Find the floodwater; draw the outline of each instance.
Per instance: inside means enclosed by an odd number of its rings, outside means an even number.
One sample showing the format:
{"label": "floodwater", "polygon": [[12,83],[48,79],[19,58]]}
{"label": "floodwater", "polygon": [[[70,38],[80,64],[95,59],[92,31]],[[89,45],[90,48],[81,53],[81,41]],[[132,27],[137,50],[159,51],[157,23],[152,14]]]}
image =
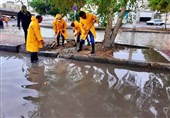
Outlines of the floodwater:
{"label": "floodwater", "polygon": [[144,69],[139,68],[123,67],[109,64],[105,64],[85,62],[61,59],[57,58],[45,58],[39,57],[41,61],[37,64],[31,64],[28,55],[12,53],[1,52],[0,71],[1,74],[0,89],[1,94],[0,99],[1,103],[0,110],[0,114],[1,118],[170,118],[170,73],[168,72]]}
{"label": "floodwater", "polygon": [[113,57],[117,59],[121,59],[130,61],[143,62],[154,62],[169,63],[170,61],[170,60],[167,59],[169,58],[166,58],[156,51],[152,49],[148,49],[132,48],[126,48],[119,50],[115,50],[113,53]]}
{"label": "floodwater", "polygon": [[164,33],[149,33],[133,32],[122,32],[120,31],[117,36],[115,42],[115,43],[122,44],[134,45],[137,46],[152,47],[159,50],[170,50],[170,34]]}

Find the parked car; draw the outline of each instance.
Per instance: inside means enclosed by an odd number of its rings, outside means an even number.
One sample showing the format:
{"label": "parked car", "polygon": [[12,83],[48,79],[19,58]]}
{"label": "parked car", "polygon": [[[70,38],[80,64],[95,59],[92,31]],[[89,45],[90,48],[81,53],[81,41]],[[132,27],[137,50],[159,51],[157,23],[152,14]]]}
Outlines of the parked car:
{"label": "parked car", "polygon": [[8,18],[10,19],[8,20],[17,20],[16,16],[12,16]]}
{"label": "parked car", "polygon": [[160,19],[152,19],[154,20],[150,20],[145,23],[148,25],[164,25],[165,23]]}

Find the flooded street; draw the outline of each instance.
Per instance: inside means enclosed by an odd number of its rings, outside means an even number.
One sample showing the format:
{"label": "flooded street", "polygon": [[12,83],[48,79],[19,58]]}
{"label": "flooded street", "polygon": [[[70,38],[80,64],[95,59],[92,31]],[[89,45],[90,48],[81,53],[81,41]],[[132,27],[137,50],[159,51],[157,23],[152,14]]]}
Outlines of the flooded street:
{"label": "flooded street", "polygon": [[157,71],[145,69],[119,66],[114,65],[68,60],[56,58],[48,58],[40,57],[40,61],[39,64],[31,64],[28,55],[3,52],[1,52],[0,71],[1,75],[0,88],[1,93],[0,100],[1,100],[0,113],[1,118],[170,118],[170,73],[163,71]]}
{"label": "flooded street", "polygon": [[115,43],[126,44],[130,45],[143,46],[150,47],[161,50],[170,50],[170,34],[164,33],[150,33],[134,32],[122,32],[120,31],[117,36],[116,41],[115,39]]}

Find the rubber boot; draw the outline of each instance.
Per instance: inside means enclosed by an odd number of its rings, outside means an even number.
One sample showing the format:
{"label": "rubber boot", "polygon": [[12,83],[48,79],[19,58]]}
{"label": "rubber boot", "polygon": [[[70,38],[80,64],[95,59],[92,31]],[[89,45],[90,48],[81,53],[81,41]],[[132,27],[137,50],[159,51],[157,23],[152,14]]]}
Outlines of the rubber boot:
{"label": "rubber boot", "polygon": [[95,43],[92,43],[92,49],[91,54],[94,54],[95,52]]}
{"label": "rubber boot", "polygon": [[57,46],[60,46],[60,42],[58,41],[61,39],[57,38]]}
{"label": "rubber boot", "polygon": [[63,37],[62,39],[62,45],[64,48],[64,43],[65,39]]}
{"label": "rubber boot", "polygon": [[76,47],[77,45],[77,43],[76,43],[72,46]]}
{"label": "rubber boot", "polygon": [[82,48],[83,44],[80,40],[79,49],[76,51],[78,52],[82,51]]}
{"label": "rubber boot", "polygon": [[79,35],[76,40],[74,46],[74,47],[78,47],[77,46],[80,42],[80,35]]}
{"label": "rubber boot", "polygon": [[90,46],[90,42],[88,37],[87,39],[87,43],[89,44],[86,45]]}

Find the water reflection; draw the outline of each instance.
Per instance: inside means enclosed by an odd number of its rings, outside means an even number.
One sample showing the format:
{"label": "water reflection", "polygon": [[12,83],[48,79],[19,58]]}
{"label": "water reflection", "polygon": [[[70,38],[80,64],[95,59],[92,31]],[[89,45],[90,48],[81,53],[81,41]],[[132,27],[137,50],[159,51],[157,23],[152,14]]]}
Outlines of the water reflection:
{"label": "water reflection", "polygon": [[27,86],[25,87],[28,88],[33,89],[40,90],[43,85],[46,84],[46,79],[45,81],[46,78],[44,74],[44,66],[39,66],[35,64],[36,65],[32,64],[30,68],[28,68],[26,76],[28,81],[30,81],[34,83],[33,85]]}
{"label": "water reflection", "polygon": [[169,61],[165,58],[159,54],[159,53],[152,49],[144,49],[128,48],[124,48],[126,49],[116,50],[113,52],[113,57],[119,59],[123,59],[131,61],[135,61],[146,62],[158,62],[165,63],[169,63]]}
{"label": "water reflection", "polygon": [[13,118],[11,117],[19,118],[25,116],[23,117],[28,117],[28,112],[33,111],[31,110],[36,109],[34,104],[32,104],[32,101],[28,101],[24,99],[22,99],[26,96],[37,96],[38,92],[33,89],[32,90],[21,87],[24,85],[29,85],[33,84],[33,83],[26,80],[24,76],[26,74],[24,69],[29,67],[26,64],[25,66],[26,57],[18,54],[19,55],[8,53],[6,53],[0,52],[1,54],[0,58],[1,62],[0,67],[0,94],[1,108],[0,116],[3,118]]}
{"label": "water reflection", "polygon": [[[130,118],[134,117],[147,118],[160,118],[169,116],[169,103],[170,103],[166,89],[169,85],[170,81],[165,78],[170,78],[170,75],[166,73],[152,72],[147,72],[137,71],[129,69],[124,69],[116,67],[109,65],[97,64],[93,64],[89,63],[64,60],[57,60],[55,65],[52,66],[50,63],[45,69],[45,75],[47,76],[48,86],[48,90],[43,91],[44,96],[40,96],[40,101],[38,101],[39,107],[39,113],[42,118],[48,117],[53,118],[58,117],[62,117],[64,118],[69,116],[70,118],[81,117],[92,117],[96,118],[100,116],[101,117],[123,117]],[[50,64],[51,68],[47,68]],[[50,70],[50,74],[48,73]]]}
{"label": "water reflection", "polygon": [[[25,110],[28,114],[29,117],[35,118],[39,117],[44,118],[75,118],[79,117],[84,118],[99,118],[97,117],[106,118],[110,118],[114,117],[119,118],[166,118],[170,117],[170,75],[168,72],[148,70],[128,67],[123,67],[112,65],[95,63],[75,61],[70,60],[58,59],[54,59],[44,58],[39,64],[35,65],[28,65],[29,60],[23,63],[30,66],[25,66],[20,71],[24,72],[25,78],[21,78],[25,81],[28,81],[24,84],[17,81],[13,82],[20,85],[24,90],[20,96],[22,99],[26,100],[29,105],[35,106],[30,110]],[[15,57],[19,62],[23,62],[24,55],[21,60],[17,57]],[[9,108],[2,112],[7,115]],[[12,77],[6,74],[5,77]],[[9,59],[9,63],[14,59]],[[32,94],[35,93],[32,90],[36,90],[36,94]],[[31,94],[26,93],[30,90]],[[9,97],[9,94],[6,94],[6,97]],[[14,95],[15,99],[20,99],[15,96]],[[18,112],[22,114],[22,110]],[[19,86],[15,86],[14,89],[15,89]],[[9,80],[8,83],[12,83]]]}

